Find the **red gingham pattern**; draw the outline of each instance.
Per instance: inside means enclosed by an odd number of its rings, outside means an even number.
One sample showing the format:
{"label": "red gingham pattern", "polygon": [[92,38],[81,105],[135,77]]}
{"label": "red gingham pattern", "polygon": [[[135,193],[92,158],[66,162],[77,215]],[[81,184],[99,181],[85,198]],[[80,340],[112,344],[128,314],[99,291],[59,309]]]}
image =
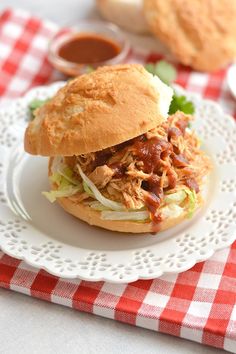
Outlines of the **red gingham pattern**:
{"label": "red gingham pattern", "polygon": [[[199,263],[189,270],[181,274],[166,275],[154,280],[138,281],[128,284],[121,284],[117,285],[103,282],[89,282],[77,280],[67,280],[55,277],[42,270],[38,270],[29,266],[23,262],[12,258],[0,252],[0,287],[13,290],[45,300],[127,323],[170,334],[227,350],[236,353],[236,242],[229,248],[219,251],[206,262]],[[13,98],[21,95],[31,87],[37,85],[47,83],[61,76],[50,66],[47,60],[47,48],[49,39],[57,29],[55,25],[47,21],[42,21],[21,10],[6,10],[0,16],[0,93],[3,98]],[[193,72],[188,68],[178,65],[178,75],[177,82],[188,90],[200,93],[202,96],[219,101],[224,110],[236,117],[236,109],[235,104],[228,91],[225,82],[225,69],[210,75],[202,73]],[[134,51],[129,58],[130,62],[149,62],[158,60],[162,57],[156,54],[142,55]]]}

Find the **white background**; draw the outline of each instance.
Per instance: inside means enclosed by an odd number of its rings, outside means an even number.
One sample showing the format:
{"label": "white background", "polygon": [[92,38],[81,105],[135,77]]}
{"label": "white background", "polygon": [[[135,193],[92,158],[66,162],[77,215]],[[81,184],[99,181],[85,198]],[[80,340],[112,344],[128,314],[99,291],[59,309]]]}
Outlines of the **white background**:
{"label": "white background", "polygon": [[[225,353],[225,351],[215,349],[170,336],[123,324],[114,321],[83,313],[57,305],[37,300],[8,290],[0,289],[0,354],[65,354],[116,353],[155,354],[190,354],[194,353],[209,354]],[[61,25],[70,24],[75,24],[81,19],[87,17],[93,18],[97,16],[93,0],[0,0],[0,11],[6,7],[16,7],[29,10],[36,15],[52,20]]]}

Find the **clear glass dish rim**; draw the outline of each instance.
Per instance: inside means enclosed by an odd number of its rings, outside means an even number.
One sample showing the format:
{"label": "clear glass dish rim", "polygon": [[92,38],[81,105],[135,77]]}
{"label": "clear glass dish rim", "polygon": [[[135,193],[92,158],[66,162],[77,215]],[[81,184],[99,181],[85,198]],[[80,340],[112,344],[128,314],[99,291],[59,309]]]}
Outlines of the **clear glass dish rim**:
{"label": "clear glass dish rim", "polygon": [[[69,70],[77,70],[83,68],[81,67],[93,66],[97,67],[107,65],[118,64],[122,62],[127,56],[130,49],[130,44],[122,32],[119,27],[111,23],[95,20],[86,20],[88,21],[83,21],[74,26],[67,28],[73,32],[60,33],[56,33],[49,43],[49,50],[48,57],[50,62],[54,65],[65,67]],[[86,63],[73,63],[64,59],[57,54],[58,49],[62,43],[66,42],[66,39],[76,34],[89,32],[94,34],[99,35],[99,34],[92,30],[94,26],[98,26],[102,29],[107,30],[114,33],[119,39],[122,44],[121,50],[119,54],[112,58],[107,60],[93,63],[90,62]],[[88,28],[83,30],[82,28],[91,25],[91,30]],[[107,38],[109,38],[109,34],[107,34]],[[106,36],[104,33],[104,37]]]}

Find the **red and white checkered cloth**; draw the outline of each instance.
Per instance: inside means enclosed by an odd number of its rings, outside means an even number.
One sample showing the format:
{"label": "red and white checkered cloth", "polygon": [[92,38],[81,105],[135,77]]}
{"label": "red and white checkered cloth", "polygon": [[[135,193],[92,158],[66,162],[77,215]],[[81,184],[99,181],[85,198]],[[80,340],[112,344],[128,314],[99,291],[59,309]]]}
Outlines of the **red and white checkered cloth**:
{"label": "red and white checkered cloth", "polygon": [[[188,271],[178,275],[166,275],[154,280],[137,281],[130,284],[117,285],[103,282],[89,282],[77,280],[64,280],[48,274],[44,271],[33,268],[0,252],[0,286],[46,300],[131,324],[170,334],[227,350],[236,353],[236,242],[229,248],[219,251],[207,261],[198,264]],[[16,10],[5,10],[0,17],[0,93],[3,98],[12,98],[20,95],[33,86],[47,83],[59,77],[47,61],[47,46],[50,37],[58,28],[51,23],[34,18],[24,11]],[[205,97],[211,98],[218,101],[228,113],[236,116],[236,109],[235,104],[228,91],[225,82],[225,70],[210,75],[194,72],[179,65],[177,82],[189,90],[201,93]],[[152,54],[144,56],[133,51],[129,61],[141,62],[154,61],[161,56]]]}

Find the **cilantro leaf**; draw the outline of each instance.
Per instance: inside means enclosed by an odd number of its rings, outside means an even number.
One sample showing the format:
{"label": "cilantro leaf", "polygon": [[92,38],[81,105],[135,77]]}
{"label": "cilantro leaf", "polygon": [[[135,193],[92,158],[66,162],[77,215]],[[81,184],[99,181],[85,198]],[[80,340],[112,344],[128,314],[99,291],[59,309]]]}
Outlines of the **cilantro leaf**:
{"label": "cilantro leaf", "polygon": [[48,99],[43,100],[37,99],[35,99],[30,102],[28,107],[29,107],[31,115],[31,119],[34,119],[35,117],[35,111],[36,109],[41,107],[42,106],[48,101],[50,100]]}
{"label": "cilantro leaf", "polygon": [[156,74],[163,82],[169,85],[170,84],[175,81],[177,76],[176,71],[176,70],[174,67],[174,66],[163,60],[157,63],[155,68]]}
{"label": "cilantro leaf", "polygon": [[156,75],[155,72],[155,64],[151,63],[148,63],[144,66],[146,70],[150,73],[154,75]]}
{"label": "cilantro leaf", "polygon": [[176,95],[176,92],[173,96],[172,101],[170,105],[169,112],[170,115],[175,113],[178,110],[183,112],[186,114],[192,114],[196,111],[192,102],[187,100],[186,96],[181,95],[181,96]]}
{"label": "cilantro leaf", "polygon": [[175,81],[177,75],[174,66],[163,60],[161,60],[154,64],[150,63],[146,64],[146,66],[145,67],[147,71],[154,75],[157,75],[165,84],[169,85],[174,81]]}

